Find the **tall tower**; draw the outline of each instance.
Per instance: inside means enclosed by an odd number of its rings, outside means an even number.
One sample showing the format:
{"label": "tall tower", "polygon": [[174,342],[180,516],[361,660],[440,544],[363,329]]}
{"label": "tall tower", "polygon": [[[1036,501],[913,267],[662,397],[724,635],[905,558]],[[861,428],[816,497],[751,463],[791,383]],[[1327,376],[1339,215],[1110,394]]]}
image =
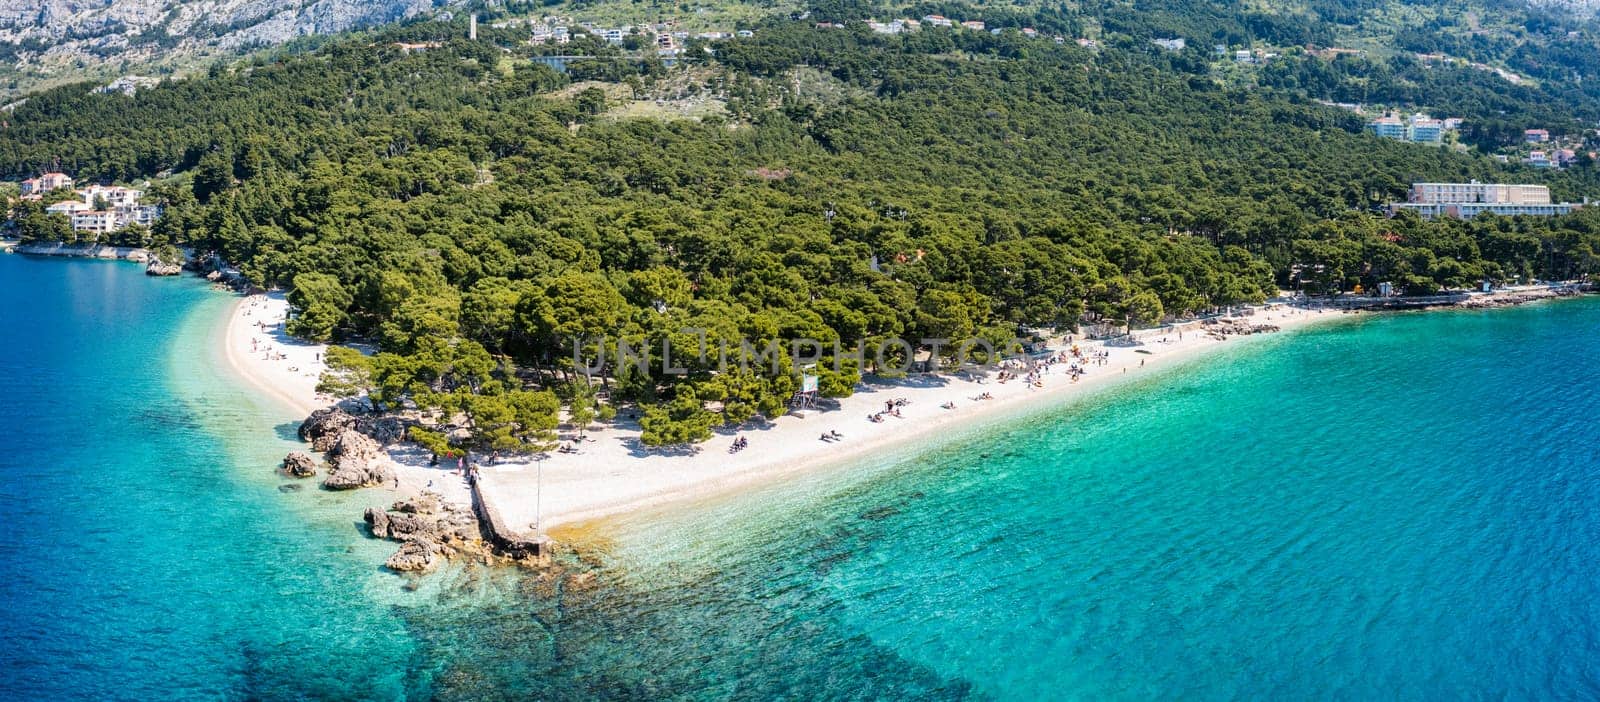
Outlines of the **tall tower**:
{"label": "tall tower", "polygon": [[477,38],[477,17],[475,13],[469,16],[469,39],[475,41]]}

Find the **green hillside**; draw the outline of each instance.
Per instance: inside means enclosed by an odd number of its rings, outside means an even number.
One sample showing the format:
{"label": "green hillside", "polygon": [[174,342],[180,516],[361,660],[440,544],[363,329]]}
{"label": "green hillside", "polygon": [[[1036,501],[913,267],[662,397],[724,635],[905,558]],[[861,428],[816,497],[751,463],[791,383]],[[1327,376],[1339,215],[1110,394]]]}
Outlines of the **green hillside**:
{"label": "green hillside", "polygon": [[[530,59],[553,48],[528,46],[516,31],[487,29],[471,43],[453,25],[419,24],[351,37],[307,53],[285,53],[124,96],[70,86],[35,95],[10,114],[0,135],[0,171],[17,178],[54,164],[80,178],[126,181],[153,177],[168,213],[152,230],[117,234],[124,243],[181,244],[219,253],[259,285],[286,287],[301,312],[292,330],[313,339],[370,339],[386,351],[374,360],[351,359],[345,390],[371,388],[381,401],[466,412],[475,426],[467,446],[512,449],[547,436],[556,396],[585,412],[594,406],[590,387],[573,376],[573,347],[588,361],[597,337],[694,347],[684,328],[706,329],[712,344],[796,339],[1011,338],[1020,328],[1104,322],[1139,325],[1273,296],[1283,287],[1324,294],[1390,281],[1413,294],[1495,280],[1586,277],[1599,269],[1600,211],[1546,219],[1419,220],[1376,213],[1415,180],[1545,182],[1567,200],[1600,194],[1592,160],[1558,173],[1497,163],[1479,153],[1384,141],[1363,132],[1364,118],[1311,100],[1342,98],[1355,89],[1511,128],[1541,124],[1582,134],[1595,118],[1588,85],[1553,80],[1519,86],[1472,66],[1426,68],[1410,59],[1286,54],[1244,86],[1218,80],[1209,38],[1171,52],[1147,41],[1164,34],[1307,43],[1339,30],[1323,19],[1290,20],[1222,5],[1181,13],[1156,7],[1137,12],[1124,6],[999,10],[925,4],[904,15],[985,16],[994,27],[1037,28],[1042,36],[936,29],[896,36],[873,35],[861,23],[819,29],[872,8],[818,5],[805,19],[767,18],[750,38],[691,47],[676,65],[582,42],[561,50],[596,54],[563,75]],[[704,439],[710,425],[781,413],[799,378],[761,370],[716,372],[715,358],[673,375],[656,359],[648,370],[607,367],[610,406],[640,402],[650,442],[672,444]],[[22,238],[67,238],[60,224],[24,203],[12,228]],[[823,370],[824,393],[847,394],[862,369]],[[1087,49],[1072,41],[1092,14],[1100,41]],[[404,53],[393,42],[437,41],[427,51]]]}

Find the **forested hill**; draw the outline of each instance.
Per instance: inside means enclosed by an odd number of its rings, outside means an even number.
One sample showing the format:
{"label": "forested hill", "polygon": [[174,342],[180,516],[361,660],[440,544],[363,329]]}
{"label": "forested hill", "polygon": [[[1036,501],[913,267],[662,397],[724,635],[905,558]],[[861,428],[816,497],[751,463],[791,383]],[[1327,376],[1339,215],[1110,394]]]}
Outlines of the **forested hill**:
{"label": "forested hill", "polygon": [[[1225,88],[1173,54],[1138,44],[1087,49],[1017,34],[932,31],[893,37],[789,21],[768,24],[752,39],[719,44],[708,59],[671,67],[614,56],[575,64],[569,77],[527,60],[533,49],[517,42],[447,40],[420,54],[391,46],[427,27],[359,37],[307,54],[254,62],[123,97],[67,87],[34,96],[0,127],[0,170],[18,177],[55,162],[82,179],[154,178],[168,208],[149,241],[218,251],[259,285],[287,287],[300,311],[292,330],[313,339],[374,339],[387,353],[355,364],[336,390],[373,389],[378,399],[467,412],[484,429],[458,442],[511,448],[547,434],[548,389],[587,413],[594,406],[586,383],[570,382],[573,344],[604,335],[696,346],[681,328],[704,328],[716,340],[916,338],[1011,338],[1020,325],[1147,324],[1225,304],[1262,300],[1282,286],[1330,292],[1389,280],[1414,293],[1490,279],[1581,276],[1595,271],[1600,211],[1546,220],[1389,220],[1373,212],[1416,180],[1550,180],[1561,195],[1597,194],[1593,165],[1542,175],[1469,154],[1378,139],[1362,133],[1362,120],[1283,88]],[[703,439],[710,424],[780,413],[799,380],[786,373],[722,372],[691,362],[688,376],[667,375],[657,361],[648,375],[608,368],[612,402],[643,402],[651,443]],[[33,205],[19,206],[15,231],[28,238],[71,236]],[[694,119],[671,119],[649,108],[690,98],[715,107]],[[822,367],[825,394],[848,394],[859,368],[833,373]]]}

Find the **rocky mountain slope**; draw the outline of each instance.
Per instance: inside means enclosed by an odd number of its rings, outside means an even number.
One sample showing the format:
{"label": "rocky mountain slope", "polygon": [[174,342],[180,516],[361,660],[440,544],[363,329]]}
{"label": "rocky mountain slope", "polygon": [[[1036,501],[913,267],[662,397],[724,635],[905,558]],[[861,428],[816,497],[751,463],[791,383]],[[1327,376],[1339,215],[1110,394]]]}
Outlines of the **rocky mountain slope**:
{"label": "rocky mountain slope", "polygon": [[1529,4],[1536,7],[1565,10],[1580,18],[1594,18],[1600,11],[1600,0],[1529,0]]}
{"label": "rocky mountain slope", "polygon": [[60,81],[110,75],[140,69],[163,73],[185,64],[280,44],[302,36],[333,33],[421,15],[446,12],[461,0],[325,0],[0,0],[0,87],[11,93]]}

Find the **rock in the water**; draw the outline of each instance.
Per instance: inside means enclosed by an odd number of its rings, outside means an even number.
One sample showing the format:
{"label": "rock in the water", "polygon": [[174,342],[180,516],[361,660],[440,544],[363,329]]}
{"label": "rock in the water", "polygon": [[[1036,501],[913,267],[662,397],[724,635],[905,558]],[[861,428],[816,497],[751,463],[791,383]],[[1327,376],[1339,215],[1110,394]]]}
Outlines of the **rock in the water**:
{"label": "rock in the water", "polygon": [[394,475],[386,457],[375,441],[351,428],[347,428],[337,435],[327,453],[331,464],[329,475],[322,484],[325,488],[338,490],[377,485],[394,480]]}
{"label": "rock in the water", "polygon": [[278,490],[283,493],[290,493],[299,491],[303,487],[299,484],[290,483],[288,484],[282,484],[278,486]]}
{"label": "rock in the water", "polygon": [[386,561],[385,565],[392,570],[420,572],[430,570],[437,566],[440,556],[437,544],[421,539],[403,542],[399,549]]}
{"label": "rock in the water", "polygon": [[373,537],[401,541],[402,547],[387,561],[387,566],[398,571],[430,571],[441,561],[457,556],[490,555],[482,541],[475,516],[469,507],[443,502],[438,494],[424,493],[419,496],[395,502],[392,512],[376,507],[366,508],[362,519],[368,526]]}
{"label": "rock in the water", "polygon": [[376,441],[354,429],[350,428],[342,431],[337,435],[328,452],[328,457],[336,463],[359,462],[370,460],[380,455],[381,450]]}
{"label": "rock in the water", "polygon": [[417,515],[402,513],[390,514],[378,508],[368,508],[364,514],[364,520],[370,527],[375,537],[406,541],[421,539],[431,541],[437,541],[437,524],[431,520]]}
{"label": "rock in the water", "polygon": [[317,463],[313,457],[303,452],[296,451],[288,454],[283,461],[282,466],[283,472],[288,475],[301,478],[315,476]]}
{"label": "rock in the water", "polygon": [[[342,431],[356,427],[357,419],[340,408],[326,408],[313,412],[300,426],[298,432],[301,439],[313,443],[313,450],[321,452],[330,449],[333,441]],[[324,447],[318,448],[317,444],[326,439]]]}
{"label": "rock in the water", "polygon": [[369,527],[374,537],[381,538],[387,538],[389,531],[389,517],[387,512],[378,508],[370,507],[364,511],[363,520]]}
{"label": "rock in the water", "polygon": [[146,267],[145,274],[151,276],[174,276],[178,275],[182,272],[182,268],[181,264],[175,263],[168,263],[157,260],[152,260]]}

